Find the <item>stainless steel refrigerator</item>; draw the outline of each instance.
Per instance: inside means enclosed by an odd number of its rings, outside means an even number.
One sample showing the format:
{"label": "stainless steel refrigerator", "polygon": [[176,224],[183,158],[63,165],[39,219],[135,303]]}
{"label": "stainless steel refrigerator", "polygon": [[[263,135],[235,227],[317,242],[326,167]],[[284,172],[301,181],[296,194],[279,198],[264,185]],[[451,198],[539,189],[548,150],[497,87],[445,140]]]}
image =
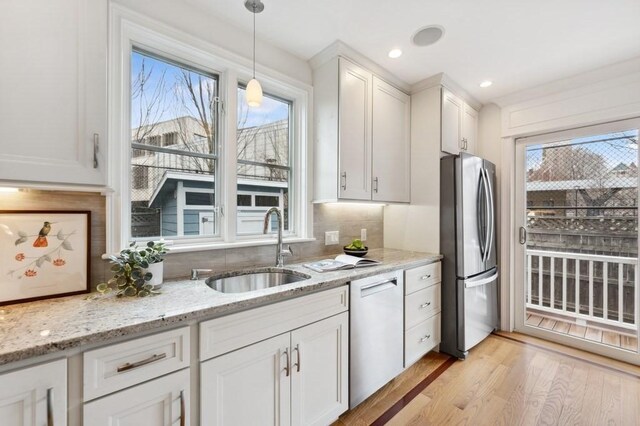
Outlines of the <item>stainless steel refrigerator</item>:
{"label": "stainless steel refrigerator", "polygon": [[449,156],[441,158],[441,235],[441,251],[444,256],[442,264],[442,337],[440,351],[464,359],[470,350],[498,327],[498,277],[496,241],[496,191],[495,164],[464,152],[457,156]]}

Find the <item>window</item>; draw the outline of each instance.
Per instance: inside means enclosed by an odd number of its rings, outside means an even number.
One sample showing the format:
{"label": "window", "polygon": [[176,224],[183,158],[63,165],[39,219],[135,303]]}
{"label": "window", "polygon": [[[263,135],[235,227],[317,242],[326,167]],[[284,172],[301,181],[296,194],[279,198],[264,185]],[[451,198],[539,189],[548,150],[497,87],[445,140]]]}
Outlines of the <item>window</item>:
{"label": "window", "polygon": [[[133,240],[165,238],[170,241],[172,252],[241,246],[273,244],[274,236],[262,234],[264,214],[272,206],[283,210],[285,237],[288,241],[307,241],[312,235],[312,211],[307,192],[309,175],[309,139],[308,112],[311,87],[292,78],[282,80],[278,74],[265,69],[259,78],[265,93],[263,107],[252,109],[246,108],[243,83],[251,77],[245,66],[218,55],[216,51],[200,40],[139,19],[137,15],[119,9],[114,11],[114,19],[128,29],[110,33],[110,44],[128,50],[114,56],[109,71],[112,99],[109,108],[112,124],[120,132],[113,132],[109,155],[114,194],[108,198],[107,213],[112,224],[107,239],[108,253],[116,253]],[[275,231],[275,219],[270,230]],[[128,103],[131,108],[121,108]]]}
{"label": "window", "polygon": [[[215,210],[215,178],[217,174],[217,123],[216,104],[218,89],[218,77],[142,51],[134,50],[131,54],[131,206],[131,238],[144,237],[136,232],[144,228],[145,237],[175,237],[200,235],[201,213],[205,213],[210,225],[207,229],[207,235],[216,234],[215,217],[210,216]],[[160,213],[160,221],[148,212]]]}
{"label": "window", "polygon": [[248,235],[262,232],[262,230],[250,225],[253,220],[263,216],[270,207],[280,207],[283,212],[283,228],[285,232],[292,230],[290,194],[289,188],[292,172],[290,165],[291,116],[292,102],[268,94],[264,95],[262,105],[257,108],[249,108],[244,101],[245,97],[245,88],[239,85],[237,93],[238,100],[237,123],[237,192],[246,191],[256,193],[260,191],[261,195],[256,195],[251,209],[244,209],[239,204],[237,211],[237,235]]}

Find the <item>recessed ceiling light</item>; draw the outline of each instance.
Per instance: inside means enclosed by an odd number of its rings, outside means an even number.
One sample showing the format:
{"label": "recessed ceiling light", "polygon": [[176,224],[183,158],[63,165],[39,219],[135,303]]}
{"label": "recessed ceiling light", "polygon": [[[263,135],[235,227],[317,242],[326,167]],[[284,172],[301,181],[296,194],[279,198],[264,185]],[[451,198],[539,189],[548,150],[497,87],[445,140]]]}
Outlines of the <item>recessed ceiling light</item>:
{"label": "recessed ceiling light", "polygon": [[480,85],[481,88],[486,88],[492,85],[494,83],[491,81],[488,80],[481,82]]}
{"label": "recessed ceiling light", "polygon": [[389,51],[388,56],[391,58],[395,58],[393,59],[400,57],[402,54],[402,50],[398,49],[391,49],[393,50]]}
{"label": "recessed ceiling light", "polygon": [[431,25],[422,28],[416,31],[413,35],[411,39],[414,44],[422,47],[431,45],[435,43],[441,39],[444,34],[444,28],[438,25]]}

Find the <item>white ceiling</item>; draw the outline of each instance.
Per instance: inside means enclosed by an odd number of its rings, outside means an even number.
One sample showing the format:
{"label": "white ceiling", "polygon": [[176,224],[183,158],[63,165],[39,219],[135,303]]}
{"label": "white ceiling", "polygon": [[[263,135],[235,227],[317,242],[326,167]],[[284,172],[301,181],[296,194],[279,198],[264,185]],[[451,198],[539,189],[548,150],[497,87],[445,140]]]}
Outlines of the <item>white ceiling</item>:
{"label": "white ceiling", "polygon": [[[257,37],[307,60],[336,40],[341,40],[382,66],[407,83],[412,84],[437,73],[444,72],[482,103],[510,93],[614,63],[640,56],[640,0],[315,0],[263,0],[266,10],[257,17]],[[182,0],[251,32],[251,14],[244,8],[243,0]],[[430,24],[443,25],[446,34],[437,44],[427,47],[415,47],[409,41],[415,30]],[[391,59],[386,56],[391,48],[401,48],[404,53],[399,59]],[[487,78],[495,82],[493,86],[482,90],[478,84]]]}

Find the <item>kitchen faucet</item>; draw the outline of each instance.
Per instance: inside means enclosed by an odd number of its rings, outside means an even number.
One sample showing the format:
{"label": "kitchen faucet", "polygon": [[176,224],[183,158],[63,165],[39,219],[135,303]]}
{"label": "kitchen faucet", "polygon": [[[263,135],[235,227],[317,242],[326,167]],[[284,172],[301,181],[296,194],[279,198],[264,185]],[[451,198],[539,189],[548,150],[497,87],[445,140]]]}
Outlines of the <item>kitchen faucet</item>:
{"label": "kitchen faucet", "polygon": [[280,268],[284,267],[284,257],[293,255],[292,249],[288,245],[287,248],[283,248],[282,239],[282,232],[283,228],[282,215],[280,210],[276,207],[272,207],[267,211],[265,216],[264,221],[263,233],[265,234],[269,231],[270,220],[271,214],[275,213],[277,218],[278,234],[276,258],[276,267]]}

